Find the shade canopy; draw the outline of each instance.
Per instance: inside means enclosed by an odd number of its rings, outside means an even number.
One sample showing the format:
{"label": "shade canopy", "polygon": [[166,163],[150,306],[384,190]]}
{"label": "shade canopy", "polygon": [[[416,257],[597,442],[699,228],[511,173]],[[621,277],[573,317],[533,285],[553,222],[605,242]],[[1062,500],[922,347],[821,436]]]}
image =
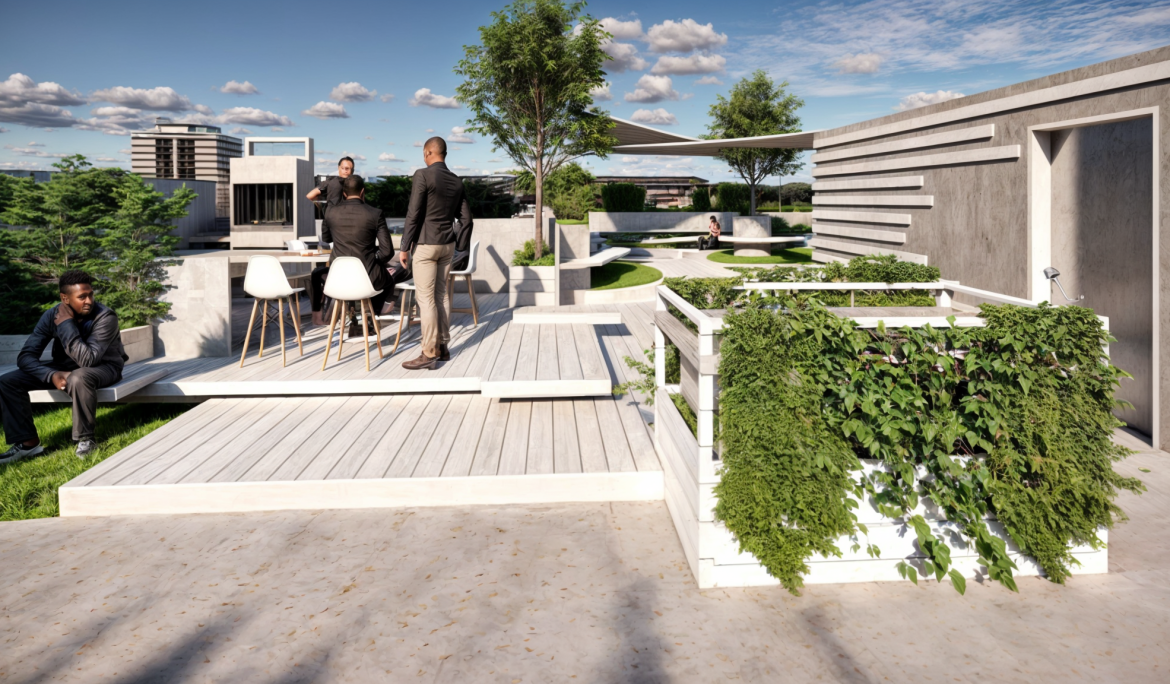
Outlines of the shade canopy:
{"label": "shade canopy", "polygon": [[814,149],[813,136],[820,131],[810,131],[744,138],[708,140],[678,135],[610,116],[616,126],[609,133],[619,141],[613,149],[614,153],[629,154],[680,156],[717,156],[722,149],[737,148]]}

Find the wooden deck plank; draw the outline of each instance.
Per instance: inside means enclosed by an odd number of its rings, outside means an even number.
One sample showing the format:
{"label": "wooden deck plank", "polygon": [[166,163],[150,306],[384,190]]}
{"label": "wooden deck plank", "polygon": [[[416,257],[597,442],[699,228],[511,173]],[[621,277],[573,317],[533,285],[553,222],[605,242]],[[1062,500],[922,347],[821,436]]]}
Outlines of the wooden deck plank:
{"label": "wooden deck plank", "polygon": [[507,332],[501,327],[507,323],[507,316],[504,312],[492,316],[488,322],[488,330],[477,347],[473,358],[466,371],[467,375],[487,380],[496,358],[500,351]]}
{"label": "wooden deck plank", "polygon": [[281,467],[291,454],[313,435],[323,423],[330,419],[343,404],[345,400],[334,397],[321,397],[317,410],[310,414],[273,448],[238,477],[236,481],[268,481]]}
{"label": "wooden deck plank", "polygon": [[279,406],[262,421],[257,423],[231,442],[228,447],[220,450],[176,480],[178,482],[211,482],[219,472],[241,459],[251,463],[250,455],[264,453],[288,431],[290,418],[298,413],[306,398],[285,398]]}
{"label": "wooden deck plank", "polygon": [[474,457],[477,452],[492,400],[486,397],[476,396],[471,398],[455,441],[439,475],[445,477],[465,477],[470,474]]}
{"label": "wooden deck plank", "polygon": [[546,400],[532,402],[527,460],[525,474],[550,474],[555,472],[555,452],[552,402]]}
{"label": "wooden deck plank", "polygon": [[[384,410],[390,402],[391,396],[383,395],[369,398],[367,402],[353,414],[352,418],[320,451],[317,456],[294,478],[300,480],[326,480],[329,474],[354,448],[359,439],[373,434],[380,438],[388,426],[388,422],[384,424],[382,420]],[[327,422],[323,429],[329,427]]]}
{"label": "wooden deck plank", "polygon": [[595,406],[593,400],[576,400],[572,402],[575,416],[575,425],[580,456],[582,472],[591,473],[600,473],[609,472],[603,440]]}
{"label": "wooden deck plank", "polygon": [[559,473],[583,473],[581,454],[574,406],[574,402],[566,400],[549,402],[552,408],[553,418],[554,472]]}
{"label": "wooden deck plank", "polygon": [[518,326],[512,325],[521,328],[523,332],[518,355],[511,380],[518,381],[535,380],[537,376],[537,366],[539,355],[540,333],[540,326]]}
{"label": "wooden deck plank", "polygon": [[538,348],[535,379],[539,381],[555,381],[560,379],[559,358],[557,349],[558,343],[555,324],[540,324],[539,329]]}
{"label": "wooden deck plank", "polygon": [[398,423],[406,407],[414,398],[409,395],[394,395],[381,408],[369,425],[361,430],[354,441],[329,472],[324,479],[354,479],[362,467],[374,452],[377,446]]}
{"label": "wooden deck plank", "polygon": [[470,476],[493,476],[497,474],[508,424],[510,419],[509,414],[513,402],[496,399],[490,399],[490,403],[484,424],[471,466]]}
{"label": "wooden deck plank", "polygon": [[388,478],[401,477],[406,478],[410,477],[429,444],[440,426],[447,407],[452,399],[451,395],[437,395],[432,400],[420,418],[413,426],[384,476]]}
{"label": "wooden deck plank", "polygon": [[498,354],[494,360],[487,378],[491,381],[511,381],[514,377],[519,357],[522,340],[525,330],[531,326],[518,325],[507,322],[502,325],[505,335]]}
{"label": "wooden deck plank", "polygon": [[395,419],[393,423],[371,451],[370,455],[357,471],[356,478],[361,479],[380,478],[384,477],[391,464],[399,453],[411,432],[430,404],[439,395],[414,395]]}
{"label": "wooden deck plank", "polygon": [[[339,405],[342,400],[338,398],[318,396],[306,398],[260,439],[253,443],[249,449],[243,452],[234,452],[232,458],[217,472],[202,482],[234,482],[243,478],[246,473],[264,459],[279,456],[281,461],[316,428],[315,416],[324,415],[322,422],[330,413],[325,404]],[[266,479],[268,474],[280,465],[278,461],[258,479]],[[189,482],[194,481],[191,475],[183,480]],[[260,474],[262,469],[258,469],[256,474]]]}
{"label": "wooden deck plank", "polygon": [[521,475],[525,473],[529,438],[529,428],[532,409],[532,401],[513,401],[509,410],[508,421],[500,456],[497,474],[502,475]]}
{"label": "wooden deck plank", "polygon": [[167,429],[157,429],[84,472],[71,482],[70,486],[84,486],[100,480],[112,484],[121,478],[114,475],[115,470],[125,467],[138,467],[127,465],[129,461],[146,452],[158,454],[200,432],[210,423],[230,409],[230,404],[221,399],[211,399],[195,407],[166,425]]}
{"label": "wooden deck plank", "polygon": [[440,477],[453,449],[465,449],[466,445],[458,442],[458,437],[467,414],[472,399],[472,395],[463,394],[452,397],[432,438],[426,446],[410,476],[415,477]]}
{"label": "wooden deck plank", "polygon": [[617,406],[617,401],[613,399],[595,399],[594,403],[601,432],[602,439],[610,472],[631,472],[637,470],[630,446],[623,429]]}
{"label": "wooden deck plank", "polygon": [[369,396],[354,396],[346,398],[332,415],[290,453],[287,459],[267,479],[271,481],[290,481],[298,479],[299,475],[317,458],[327,444],[339,434],[343,432],[363,406],[370,400]]}
{"label": "wooden deck plank", "polygon": [[557,358],[560,380],[584,379],[582,370],[581,355],[587,351],[578,349],[575,337],[573,333],[573,326],[568,324],[553,324],[556,338],[557,350]]}

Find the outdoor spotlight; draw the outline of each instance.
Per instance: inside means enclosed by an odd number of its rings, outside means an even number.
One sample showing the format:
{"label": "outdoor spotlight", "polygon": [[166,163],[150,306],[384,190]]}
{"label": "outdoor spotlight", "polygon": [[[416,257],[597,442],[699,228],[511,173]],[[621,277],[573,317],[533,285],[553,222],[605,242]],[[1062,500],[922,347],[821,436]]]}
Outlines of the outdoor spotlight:
{"label": "outdoor spotlight", "polygon": [[1070,302],[1078,302],[1084,300],[1085,296],[1083,295],[1076,299],[1070,298],[1064,290],[1059,280],[1059,271],[1051,266],[1044,269],[1043,273],[1047,279],[1055,283],[1066,300]]}

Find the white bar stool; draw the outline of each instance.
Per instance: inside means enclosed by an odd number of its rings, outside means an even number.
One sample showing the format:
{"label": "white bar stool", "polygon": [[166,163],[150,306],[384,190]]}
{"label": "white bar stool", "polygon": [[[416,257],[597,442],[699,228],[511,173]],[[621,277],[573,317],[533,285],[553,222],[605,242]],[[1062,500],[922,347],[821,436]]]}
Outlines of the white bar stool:
{"label": "white bar stool", "polygon": [[367,373],[370,368],[369,325],[372,318],[376,336],[379,358],[384,358],[381,344],[380,327],[372,309],[370,298],[383,292],[374,288],[362,261],[354,257],[339,257],[333,260],[324,287],[324,294],[334,300],[329,333],[326,340],[326,348],[321,370],[325,370],[331,346],[333,333],[340,315],[343,328],[339,337],[338,362],[342,358],[346,314],[352,303],[359,303],[361,309]]}
{"label": "white bar stool", "polygon": [[451,313],[469,313],[473,315],[473,323],[478,326],[478,309],[474,289],[473,278],[477,265],[477,255],[479,250],[480,242],[475,240],[471,245],[468,264],[464,270],[450,272],[447,281],[447,291],[453,303],[454,301],[453,281],[458,277],[464,278],[472,308],[466,309],[451,308]]}
{"label": "white bar stool", "polygon": [[294,288],[290,285],[282,265],[276,257],[268,255],[257,255],[249,258],[244,285],[244,291],[255,299],[241,356],[240,367],[243,367],[258,308],[264,301],[262,320],[259,356],[263,355],[266,327],[269,318],[268,301],[275,301],[277,308],[276,316],[279,320],[282,358],[282,366],[286,365],[285,336],[282,302],[288,301],[289,311],[296,334],[298,350],[303,356],[303,348],[299,323],[300,314],[299,295],[305,288]]}
{"label": "white bar stool", "polygon": [[398,311],[399,327],[394,347],[391,352],[392,357],[397,350],[403,337],[404,332],[409,333],[411,325],[420,325],[422,321],[416,320],[415,311],[417,307],[416,296],[416,287],[413,279],[398,284],[394,287],[402,293]]}

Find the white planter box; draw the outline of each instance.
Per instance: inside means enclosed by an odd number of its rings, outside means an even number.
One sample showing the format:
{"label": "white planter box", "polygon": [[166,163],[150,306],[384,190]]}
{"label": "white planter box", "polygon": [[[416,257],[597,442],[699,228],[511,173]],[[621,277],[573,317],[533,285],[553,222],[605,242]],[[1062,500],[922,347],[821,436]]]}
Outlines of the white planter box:
{"label": "white planter box", "polygon": [[509,306],[514,308],[520,306],[548,306],[555,305],[555,280],[556,268],[552,266],[523,267],[511,266],[509,270]]}

